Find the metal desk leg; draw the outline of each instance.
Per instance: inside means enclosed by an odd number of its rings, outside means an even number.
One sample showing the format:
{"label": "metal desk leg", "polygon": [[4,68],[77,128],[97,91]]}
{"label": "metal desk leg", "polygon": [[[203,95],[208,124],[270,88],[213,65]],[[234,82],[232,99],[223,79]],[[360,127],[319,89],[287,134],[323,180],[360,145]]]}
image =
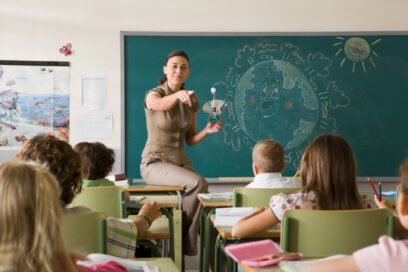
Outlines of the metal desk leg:
{"label": "metal desk leg", "polygon": [[215,213],[215,211],[216,210],[212,209],[208,211],[208,212],[205,224],[205,239],[204,258],[204,272],[208,272],[209,270],[210,250],[211,229],[211,221],[210,219],[211,215]]}
{"label": "metal desk leg", "polygon": [[205,231],[204,230],[205,215],[205,211],[204,207],[202,207],[200,215],[200,239],[199,264],[199,272],[203,272],[203,268],[204,252],[203,252],[205,247],[204,246],[204,242],[205,240],[204,235],[203,237]]}
{"label": "metal desk leg", "polygon": [[174,261],[179,270],[181,271],[182,267],[182,211],[179,209],[173,209],[173,223],[174,229],[173,227],[174,235],[174,241],[173,239],[174,245]]}
{"label": "metal desk leg", "polygon": [[214,264],[214,272],[219,272],[220,270],[220,243],[221,239],[222,239],[220,234],[218,234],[216,241],[215,247]]}

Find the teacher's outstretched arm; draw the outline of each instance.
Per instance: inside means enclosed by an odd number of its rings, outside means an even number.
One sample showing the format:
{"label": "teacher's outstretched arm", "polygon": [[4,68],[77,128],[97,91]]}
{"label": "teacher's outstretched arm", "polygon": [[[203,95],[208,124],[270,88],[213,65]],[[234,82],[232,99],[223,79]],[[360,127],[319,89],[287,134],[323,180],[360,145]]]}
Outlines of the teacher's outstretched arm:
{"label": "teacher's outstretched arm", "polygon": [[171,109],[178,103],[179,99],[182,103],[187,104],[191,107],[192,103],[196,101],[196,99],[194,95],[194,90],[180,90],[172,94],[162,97],[161,97],[157,94],[153,94],[147,97],[146,101],[149,106],[152,110],[159,111],[166,111]]}
{"label": "teacher's outstretched arm", "polygon": [[193,122],[191,127],[187,133],[186,135],[186,139],[185,139],[188,146],[192,146],[200,142],[209,134],[215,133],[219,131],[221,128],[221,118],[216,122],[209,121],[205,127],[204,128],[204,129],[199,132],[196,132],[196,121],[197,113],[195,113],[193,118]]}

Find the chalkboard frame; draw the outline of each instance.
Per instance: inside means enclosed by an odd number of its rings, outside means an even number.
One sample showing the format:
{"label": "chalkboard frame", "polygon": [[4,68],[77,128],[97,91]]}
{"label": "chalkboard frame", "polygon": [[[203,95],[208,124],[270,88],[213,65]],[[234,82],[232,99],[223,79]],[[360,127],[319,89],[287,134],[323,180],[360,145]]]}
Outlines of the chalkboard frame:
{"label": "chalkboard frame", "polygon": [[[167,31],[120,31],[120,76],[121,86],[120,99],[122,107],[121,110],[121,142],[120,146],[121,162],[120,168],[122,172],[125,172],[126,158],[126,119],[125,96],[126,92],[125,87],[125,67],[126,63],[125,56],[125,38],[128,36],[332,36],[336,35],[347,36],[353,36],[360,35],[364,36],[379,35],[384,36],[391,35],[408,35],[408,31],[331,31],[289,32],[211,32]],[[252,180],[252,177],[220,177],[218,178],[205,178],[210,182],[227,181],[246,182]],[[399,182],[401,177],[397,176],[374,176],[370,178],[374,181]],[[358,176],[357,181],[366,181],[367,178]]]}

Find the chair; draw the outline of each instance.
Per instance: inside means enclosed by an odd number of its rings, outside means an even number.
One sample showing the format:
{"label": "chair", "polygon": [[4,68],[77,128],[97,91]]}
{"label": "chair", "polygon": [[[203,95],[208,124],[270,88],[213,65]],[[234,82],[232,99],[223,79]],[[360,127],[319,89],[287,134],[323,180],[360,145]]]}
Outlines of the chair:
{"label": "chair", "polygon": [[105,253],[106,251],[105,243],[106,239],[106,226],[105,215],[101,212],[85,212],[87,213],[69,214],[63,216],[63,237],[67,248],[71,251],[86,253]]}
{"label": "chair", "polygon": [[125,218],[125,209],[123,204],[124,196],[125,192],[123,187],[117,186],[104,186],[100,187],[84,187],[81,193],[76,196],[73,201],[68,207],[81,206],[85,206],[89,208],[94,211],[100,211],[104,212],[106,217]]}
{"label": "chair", "polygon": [[286,251],[303,253],[305,257],[324,257],[339,254],[351,254],[357,250],[370,245],[378,243],[378,238],[382,235],[394,236],[394,218],[391,209],[364,209],[362,210],[338,210],[334,211],[310,210],[286,210],[282,219],[281,242],[281,248]]}
{"label": "chair", "polygon": [[268,208],[269,206],[270,198],[274,195],[281,193],[285,193],[287,194],[299,191],[301,188],[282,188],[274,189],[268,188],[264,189],[258,188],[245,188],[241,187],[239,188],[235,188],[233,192],[233,207],[261,207]]}

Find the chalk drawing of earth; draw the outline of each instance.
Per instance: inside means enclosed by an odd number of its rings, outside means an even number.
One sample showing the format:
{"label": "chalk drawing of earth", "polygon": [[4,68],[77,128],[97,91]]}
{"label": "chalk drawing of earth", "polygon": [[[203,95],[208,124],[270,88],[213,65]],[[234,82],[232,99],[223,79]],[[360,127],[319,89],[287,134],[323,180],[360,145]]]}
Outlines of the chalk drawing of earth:
{"label": "chalk drawing of earth", "polygon": [[305,75],[296,67],[290,63],[284,60],[267,60],[254,65],[243,74],[237,85],[234,103],[238,121],[241,127],[249,137],[256,142],[263,139],[273,139],[281,143],[285,150],[296,148],[304,142],[311,134],[318,120],[319,112],[318,99],[310,83]]}

